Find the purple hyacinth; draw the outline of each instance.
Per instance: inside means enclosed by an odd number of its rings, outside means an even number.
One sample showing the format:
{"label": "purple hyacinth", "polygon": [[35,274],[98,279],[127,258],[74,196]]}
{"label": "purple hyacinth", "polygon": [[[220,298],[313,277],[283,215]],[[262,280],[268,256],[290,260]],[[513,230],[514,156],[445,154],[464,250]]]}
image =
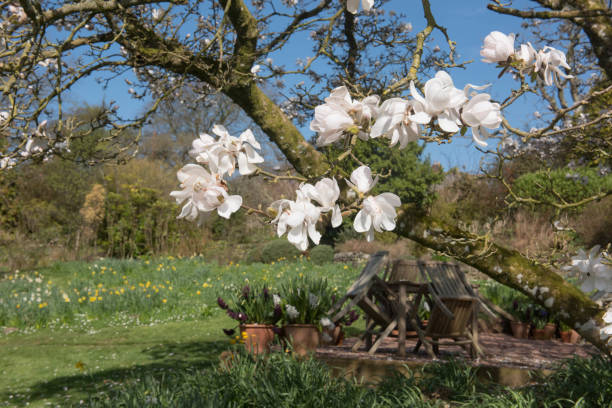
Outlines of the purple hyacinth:
{"label": "purple hyacinth", "polygon": [[266,300],[270,299],[268,298],[270,297],[268,288],[264,286],[263,291],[262,291],[264,299]]}
{"label": "purple hyacinth", "polygon": [[276,305],[274,308],[273,312],[273,316],[276,321],[282,317],[282,309],[280,305]]}
{"label": "purple hyacinth", "polygon": [[239,320],[238,315],[239,314],[230,309],[228,309],[227,312],[228,316],[233,319],[235,320]]}
{"label": "purple hyacinth", "polygon": [[359,314],[353,310],[352,309],[349,313],[348,319],[346,323],[346,326],[350,326],[353,323],[359,318]]}
{"label": "purple hyacinth", "polygon": [[221,297],[218,297],[217,302],[220,308],[224,310],[227,310],[228,308],[228,306]]}
{"label": "purple hyacinth", "polygon": [[245,314],[241,312],[237,314],[237,320],[242,321],[240,322],[244,322],[248,319],[247,318],[246,314]]}
{"label": "purple hyacinth", "polygon": [[226,335],[231,337],[232,336],[235,334],[235,330],[233,329],[223,329],[224,334],[226,334]]}
{"label": "purple hyacinth", "polygon": [[250,292],[250,287],[247,285],[243,287],[242,291],[242,295],[244,299],[248,299]]}

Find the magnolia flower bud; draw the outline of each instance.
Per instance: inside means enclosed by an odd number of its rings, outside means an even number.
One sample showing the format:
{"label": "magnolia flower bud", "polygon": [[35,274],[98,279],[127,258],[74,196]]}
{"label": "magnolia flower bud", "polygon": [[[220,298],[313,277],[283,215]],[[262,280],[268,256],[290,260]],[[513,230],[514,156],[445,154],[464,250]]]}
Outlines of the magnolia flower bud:
{"label": "magnolia flower bud", "polygon": [[515,35],[513,34],[506,35],[498,31],[494,31],[485,37],[483,45],[480,54],[483,58],[482,61],[491,63],[507,61],[510,56],[514,54],[514,39]]}

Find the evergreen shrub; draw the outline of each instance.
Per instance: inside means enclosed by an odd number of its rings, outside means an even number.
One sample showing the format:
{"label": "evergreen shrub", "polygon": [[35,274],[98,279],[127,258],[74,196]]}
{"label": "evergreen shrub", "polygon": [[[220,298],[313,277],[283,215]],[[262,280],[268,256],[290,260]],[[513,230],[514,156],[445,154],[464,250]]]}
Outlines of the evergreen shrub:
{"label": "evergreen shrub", "polygon": [[319,245],[311,249],[310,254],[310,259],[313,263],[317,265],[321,265],[333,262],[334,254],[334,250],[332,246],[326,245]]}
{"label": "evergreen shrub", "polygon": [[300,255],[301,253],[294,245],[290,243],[285,239],[276,239],[267,243],[263,248],[261,252],[261,261],[264,263],[269,263],[278,261],[284,259],[291,260]]}

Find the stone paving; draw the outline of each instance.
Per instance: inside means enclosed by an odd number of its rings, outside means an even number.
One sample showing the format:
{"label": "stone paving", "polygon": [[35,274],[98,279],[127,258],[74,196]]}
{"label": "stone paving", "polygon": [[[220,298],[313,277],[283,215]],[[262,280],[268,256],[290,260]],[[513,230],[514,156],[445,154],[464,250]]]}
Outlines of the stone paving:
{"label": "stone paving", "polygon": [[[471,361],[471,365],[486,367],[509,367],[525,369],[549,369],[554,368],[555,364],[574,356],[587,357],[600,353],[595,347],[587,343],[583,344],[571,344],[563,343],[557,340],[541,340],[519,339],[502,333],[480,333],[479,338],[481,347],[485,353],[485,357]],[[351,346],[356,343],[357,338],[346,338],[340,346],[329,346],[317,348],[316,357],[326,360],[334,360],[338,359],[355,360],[390,361],[412,363],[425,363],[433,361],[422,347],[417,354],[411,353],[417,339],[407,339],[407,352],[405,358],[400,358],[397,354],[397,342],[395,338],[387,338],[374,355],[369,355],[363,347],[356,352],[351,352]],[[451,357],[469,360],[469,355],[459,346],[440,347],[440,359],[444,360]]]}

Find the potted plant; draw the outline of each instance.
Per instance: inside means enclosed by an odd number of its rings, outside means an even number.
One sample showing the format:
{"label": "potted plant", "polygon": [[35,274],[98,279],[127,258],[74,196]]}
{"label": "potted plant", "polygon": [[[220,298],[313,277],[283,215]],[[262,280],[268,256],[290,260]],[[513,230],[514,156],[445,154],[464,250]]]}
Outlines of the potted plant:
{"label": "potted plant", "polygon": [[550,340],[554,336],[556,329],[556,325],[550,322],[549,318],[549,314],[547,310],[541,308],[536,310],[533,314],[533,321],[534,325],[533,334],[533,338],[537,340]]}
{"label": "potted plant", "polygon": [[319,279],[303,277],[291,280],[281,288],[280,302],[282,309],[283,334],[293,352],[299,355],[304,355],[318,347],[320,340],[320,328],[336,329],[326,315],[332,304],[332,294],[325,279]]}
{"label": "potted plant", "polygon": [[528,303],[521,299],[521,301],[514,299],[512,307],[512,315],[518,320],[510,322],[512,331],[514,337],[524,339],[528,338],[531,324],[529,322],[531,315],[531,304]]}
{"label": "potted plant", "polygon": [[[320,320],[321,328],[321,339],[320,343],[323,345],[341,345],[344,338],[344,333],[342,328],[351,326],[355,321],[359,319],[359,314],[356,309],[352,309],[335,324],[329,318],[325,317]],[[332,304],[335,304],[335,296],[332,294]]]}
{"label": "potted plant", "polygon": [[560,324],[560,336],[561,340],[563,343],[567,343],[574,344],[578,342],[580,338],[580,335],[568,325],[561,321]]}
{"label": "potted plant", "polygon": [[[274,338],[275,332],[275,323],[278,322],[282,315],[280,305],[274,303],[274,297],[266,285],[252,287],[247,285],[238,293],[230,293],[227,303],[219,296],[217,300],[219,307],[226,311],[229,317],[237,321],[240,333],[235,339],[245,344],[246,350],[254,354],[265,353],[269,351],[271,342]],[[235,336],[235,329],[224,329],[225,334],[231,336]]]}

